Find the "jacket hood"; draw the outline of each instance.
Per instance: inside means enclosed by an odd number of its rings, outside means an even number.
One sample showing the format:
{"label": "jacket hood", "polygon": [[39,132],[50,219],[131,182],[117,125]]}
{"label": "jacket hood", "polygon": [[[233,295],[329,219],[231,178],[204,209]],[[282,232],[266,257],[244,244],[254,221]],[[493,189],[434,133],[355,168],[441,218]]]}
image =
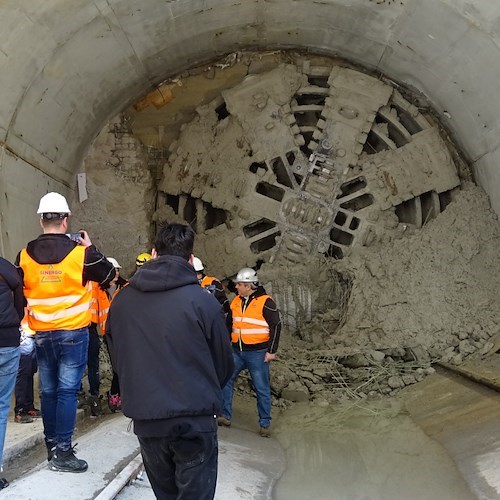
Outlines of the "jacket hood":
{"label": "jacket hood", "polygon": [[58,263],[65,259],[68,254],[77,246],[77,243],[71,240],[64,234],[54,234],[42,234],[35,240],[29,242],[26,248],[28,255],[40,264],[53,264]]}
{"label": "jacket hood", "polygon": [[184,286],[194,284],[199,285],[193,266],[183,258],[175,256],[165,255],[149,261],[142,265],[130,280],[128,285],[144,292],[154,292],[170,290]]}

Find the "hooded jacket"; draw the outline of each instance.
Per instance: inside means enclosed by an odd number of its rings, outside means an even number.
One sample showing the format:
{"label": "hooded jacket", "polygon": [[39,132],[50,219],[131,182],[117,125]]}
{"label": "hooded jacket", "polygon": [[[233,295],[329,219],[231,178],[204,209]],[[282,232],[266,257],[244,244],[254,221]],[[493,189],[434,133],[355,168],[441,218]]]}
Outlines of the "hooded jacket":
{"label": "hooded jacket", "polygon": [[19,346],[20,340],[20,335],[19,326],[24,314],[24,303],[22,282],[14,266],[6,260],[0,257],[0,348],[5,347],[15,347]]}
{"label": "hooded jacket", "polygon": [[134,420],[154,420],[193,416],[213,416],[220,413],[222,396],[221,389],[230,378],[234,368],[232,351],[221,306],[214,297],[199,286],[193,267],[184,259],[174,256],[162,256],[144,264],[116,296],[111,305],[106,329],[113,366],[119,377],[123,413]]}
{"label": "hooded jacket", "polygon": [[[26,250],[30,257],[40,264],[54,264],[63,261],[66,257],[78,244],[73,241],[64,234],[50,234],[42,234],[36,239],[28,243]],[[116,272],[113,266],[93,244],[85,249],[84,269],[82,275],[82,284],[84,285],[89,281],[97,282],[103,288],[107,288],[115,276]],[[15,264],[22,278],[24,273],[20,265],[20,252],[16,259]]]}

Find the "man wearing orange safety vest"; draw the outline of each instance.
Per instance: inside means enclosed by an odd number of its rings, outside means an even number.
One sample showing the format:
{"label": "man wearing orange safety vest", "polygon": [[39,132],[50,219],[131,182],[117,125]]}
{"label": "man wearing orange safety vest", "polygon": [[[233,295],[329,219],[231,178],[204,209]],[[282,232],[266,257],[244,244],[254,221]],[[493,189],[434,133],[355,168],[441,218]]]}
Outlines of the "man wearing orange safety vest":
{"label": "man wearing orange safety vest", "polygon": [[231,303],[230,312],[227,318],[231,333],[235,369],[230,380],[223,389],[223,413],[218,419],[219,426],[231,427],[232,403],[234,384],[241,371],[246,368],[249,372],[256,392],[259,421],[260,428],[259,433],[261,437],[270,437],[271,410],[270,363],[276,357],[281,329],[280,315],[275,302],[259,284],[256,272],[250,268],[243,268],[238,273],[235,279],[235,285],[238,294]]}
{"label": "man wearing orange safety vest", "polygon": [[226,315],[228,314],[230,309],[229,302],[226,295],[224,288],[221,282],[216,278],[205,275],[204,270],[204,266],[201,260],[197,257],[193,256],[192,263],[197,276],[197,278],[202,288],[206,289],[208,292],[212,293],[222,306],[223,310]]}
{"label": "man wearing orange safety vest", "polygon": [[[91,416],[100,416],[101,410],[99,393],[100,381],[99,364],[100,336],[102,336],[107,347],[107,340],[104,334],[111,301],[116,293],[128,282],[120,276],[121,265],[112,257],[107,257],[107,260],[112,264],[116,272],[116,276],[105,291],[96,282],[92,283],[91,320],[91,324],[89,328],[89,343],[87,369],[90,395],[87,399],[87,404],[90,408]],[[113,378],[111,386],[111,390],[107,394],[108,404],[112,412],[116,411],[121,405],[119,394],[119,388],[117,376],[113,369]]]}
{"label": "man wearing orange safety vest", "polygon": [[87,233],[83,230],[78,233],[67,235],[70,210],[66,200],[61,194],[51,192],[42,197],[37,212],[40,216],[40,223],[44,233],[27,245],[17,257],[16,264],[23,280],[24,292],[27,302],[29,328],[35,332],[35,340],[41,390],[41,408],[50,470],[66,472],[83,472],[87,470],[87,462],[76,457],[71,442],[76,417],[77,395],[87,360],[92,291],[91,282],[98,282],[104,289],[115,276],[114,268],[91,242]]}
{"label": "man wearing orange safety vest", "polygon": [[[110,302],[107,294],[96,282],[92,282],[92,296],[90,309],[91,313],[91,323],[89,327],[89,337],[87,367],[87,375],[89,386],[89,397],[83,399],[83,404],[87,404],[93,417],[101,416],[101,411],[99,395],[100,380],[99,365],[100,337],[104,333],[105,323],[109,309]],[[79,396],[79,406],[82,400]],[[81,395],[84,396],[82,390]]]}

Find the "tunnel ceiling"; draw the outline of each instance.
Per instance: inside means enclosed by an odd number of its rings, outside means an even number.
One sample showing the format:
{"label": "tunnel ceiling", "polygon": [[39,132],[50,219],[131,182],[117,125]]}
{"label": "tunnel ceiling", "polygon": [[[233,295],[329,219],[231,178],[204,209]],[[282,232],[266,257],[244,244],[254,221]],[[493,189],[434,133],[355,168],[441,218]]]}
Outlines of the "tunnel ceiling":
{"label": "tunnel ceiling", "polygon": [[[8,195],[1,203],[4,220],[14,213],[28,216],[36,203],[33,199],[48,189],[70,190],[75,188],[74,174],[80,167],[84,153],[104,123],[125,106],[166,78],[193,66],[245,48],[264,49],[295,47],[331,54],[336,54],[413,86],[428,96],[474,164],[478,179],[489,193],[498,213],[500,204],[497,193],[500,180],[497,167],[499,100],[494,98],[500,73],[499,42],[500,5],[486,0],[404,0],[400,1],[340,0],[248,0],[244,2],[221,0],[146,0],[140,3],[130,0],[48,0],[40,4],[22,0],[3,2],[1,9],[0,25],[4,34],[0,43],[0,139],[2,146],[2,182]],[[7,236],[5,222],[2,228],[3,245],[7,253],[33,229],[27,226],[14,229]]]}

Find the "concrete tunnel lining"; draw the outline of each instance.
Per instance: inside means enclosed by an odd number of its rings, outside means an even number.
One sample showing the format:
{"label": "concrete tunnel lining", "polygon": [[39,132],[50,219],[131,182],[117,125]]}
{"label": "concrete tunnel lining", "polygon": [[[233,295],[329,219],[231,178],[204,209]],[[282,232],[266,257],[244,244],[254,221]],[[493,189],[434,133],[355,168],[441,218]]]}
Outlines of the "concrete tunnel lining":
{"label": "concrete tunnel lining", "polygon": [[[0,197],[0,251],[12,260],[19,249],[40,231],[35,214],[39,197],[48,190],[57,190],[71,196],[75,189],[75,173],[79,171],[88,148],[105,123],[132,102],[162,81],[184,70],[232,52],[247,49],[263,50],[293,48],[340,56],[416,89],[426,96],[473,166],[476,178],[489,195],[494,209],[500,214],[500,179],[498,171],[498,102],[493,99],[500,70],[498,54],[500,7],[485,1],[447,0],[405,0],[401,2],[361,0],[301,0],[247,0],[243,3],[216,0],[174,1],[146,0],[138,7],[130,0],[77,1],[49,0],[36,7],[23,0],[1,8],[0,24],[9,35],[0,44],[0,79],[3,97],[0,101],[0,182],[4,188],[4,196]],[[466,220],[461,229],[467,231]]]}
{"label": "concrete tunnel lining", "polygon": [[[499,101],[491,99],[500,72],[499,41],[500,6],[485,1],[417,0],[372,2],[365,0],[294,1],[278,0],[273,1],[249,0],[243,3],[227,1],[171,1],[149,0],[138,5],[130,0],[85,2],[45,1],[42,7],[22,1],[2,7],[2,24],[7,35],[0,45],[0,80],[3,98],[0,102],[0,138],[2,145],[2,181],[6,193],[1,202],[3,221],[1,232],[5,256],[11,257],[36,230],[32,217],[38,196],[49,189],[68,191],[75,187],[73,174],[79,169],[85,151],[104,123],[133,100],[164,79],[196,64],[245,48],[263,49],[292,47],[339,55],[418,89],[428,97],[474,165],[477,178],[488,193],[496,211],[500,212],[498,160]],[[21,227],[12,227],[18,216],[24,221]]]}

